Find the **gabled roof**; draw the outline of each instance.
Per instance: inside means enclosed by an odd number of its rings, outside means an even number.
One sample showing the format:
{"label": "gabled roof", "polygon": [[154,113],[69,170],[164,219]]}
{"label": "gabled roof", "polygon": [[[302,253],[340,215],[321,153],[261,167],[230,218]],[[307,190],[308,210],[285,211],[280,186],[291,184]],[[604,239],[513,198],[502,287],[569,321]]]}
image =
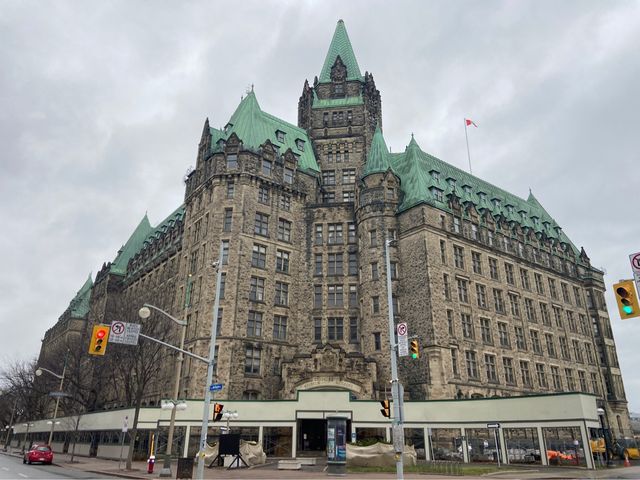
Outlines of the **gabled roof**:
{"label": "gabled roof", "polygon": [[[447,163],[423,151],[413,137],[403,153],[384,153],[386,158],[395,174],[400,178],[402,191],[404,195],[397,211],[402,212],[422,203],[429,204],[443,210],[449,211],[449,198],[452,194],[463,203],[472,203],[479,212],[487,211],[496,218],[501,218],[510,223],[516,223],[537,233],[543,233],[549,238],[570,245],[575,255],[580,253],[555,221],[532,194],[525,200]],[[376,165],[383,165],[383,159],[377,158],[381,156],[380,141],[375,134],[371,147],[370,157],[375,154]],[[368,158],[365,175],[370,168]]]}
{"label": "gabled roof", "polygon": [[[232,133],[235,133],[245,146],[256,150],[268,140],[275,146],[279,148],[282,155],[290,148],[299,158],[298,167],[303,170],[319,172],[320,170],[313,152],[312,144],[305,130],[291,124],[261,110],[254,92],[252,90],[240,103],[224,130],[210,129],[212,137],[212,150],[218,149],[217,141],[222,140],[226,141]],[[302,150],[297,144],[302,141]],[[278,131],[283,134],[278,138]]]}
{"label": "gabled roof", "polygon": [[370,174],[379,173],[384,173],[391,168],[388,157],[388,149],[381,130],[379,126],[376,127],[372,141],[371,147],[368,154],[366,163],[361,177],[364,178]]}
{"label": "gabled roof", "polygon": [[90,307],[91,290],[93,285],[91,274],[89,274],[88,278],[72,300],[69,305],[69,310],[72,317],[77,318],[84,318],[88,314]]}
{"label": "gabled roof", "polygon": [[146,213],[138,225],[127,241],[118,252],[116,257],[110,266],[110,273],[125,275],[127,270],[127,266],[130,259],[140,250],[143,245],[144,241],[153,229],[150,224]]}
{"label": "gabled roof", "polygon": [[344,24],[343,20],[339,20],[337,25],[319,77],[319,82],[324,83],[330,82],[331,69],[339,55],[347,70],[347,80],[363,80],[361,72]]}

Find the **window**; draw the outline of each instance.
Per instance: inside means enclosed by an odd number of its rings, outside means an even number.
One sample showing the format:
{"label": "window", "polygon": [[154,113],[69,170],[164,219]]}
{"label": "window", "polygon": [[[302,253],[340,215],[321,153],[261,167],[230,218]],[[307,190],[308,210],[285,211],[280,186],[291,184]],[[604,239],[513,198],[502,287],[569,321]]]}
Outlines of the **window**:
{"label": "window", "polygon": [[264,293],[265,279],[258,277],[254,277],[252,276],[250,280],[250,293],[249,298],[253,301],[257,301],[261,302],[264,301]]}
{"label": "window", "polygon": [[455,336],[455,331],[454,316],[453,318],[454,313],[453,310],[447,310],[447,316],[448,332],[450,336]]}
{"label": "window", "polygon": [[236,169],[238,166],[238,158],[236,154],[228,154],[226,160],[226,164],[228,169]]}
{"label": "window", "polygon": [[328,225],[328,244],[343,244],[343,224],[336,224],[332,223]]}
{"label": "window", "polygon": [[286,251],[281,250],[277,250],[276,255],[276,271],[284,273],[289,273],[289,265],[290,253]]}
{"label": "window", "polygon": [[587,364],[592,365],[594,365],[595,361],[594,356],[592,345],[589,343],[584,343],[584,344],[586,355]]}
{"label": "window", "polygon": [[537,293],[541,295],[544,295],[544,287],[542,279],[542,275],[538,273],[534,273],[534,277],[536,288]]}
{"label": "window", "polygon": [[579,370],[578,373],[579,382],[580,386],[580,391],[583,392],[588,392],[587,384],[586,379],[586,375],[584,371]]}
{"label": "window", "polygon": [[326,171],[322,171],[322,173],[323,185],[330,186],[332,186],[336,184],[335,179],[335,170],[324,170]]}
{"label": "window", "polygon": [[553,389],[557,391],[561,391],[562,389],[562,382],[559,370],[559,367],[555,366],[551,366],[550,369],[551,369],[551,373],[553,385]]}
{"label": "window", "polygon": [[476,252],[472,252],[472,262],[473,272],[477,274],[482,274],[481,255],[480,253]]}
{"label": "window", "polygon": [[375,314],[380,313],[380,307],[379,296],[373,296],[372,299],[372,312]]}
{"label": "window", "polygon": [[486,354],[484,356],[485,364],[485,368],[487,379],[487,381],[493,383],[497,383],[498,381],[496,367],[496,358],[494,355]]}
{"label": "window", "polygon": [[533,352],[539,355],[542,355],[542,348],[540,340],[539,333],[537,330],[530,330],[530,335]]}
{"label": "window", "polygon": [[488,344],[493,344],[492,331],[491,333],[490,319],[486,318],[480,318],[481,334],[482,339],[483,343]]}
{"label": "window", "polygon": [[514,372],[512,359],[507,357],[503,357],[503,365],[505,376],[505,382],[511,385],[515,385],[516,383]]}
{"label": "window", "polygon": [[264,204],[269,204],[270,200],[270,192],[268,187],[263,185],[261,185],[258,190],[258,202]]}
{"label": "window", "polygon": [[561,283],[561,289],[564,303],[570,303],[568,285],[564,283]]}
{"label": "window", "polygon": [[461,313],[461,320],[463,335],[464,338],[474,338],[474,331],[473,326],[472,319],[470,315],[465,313]]}
{"label": "window", "polygon": [[453,231],[456,233],[460,233],[461,230],[460,225],[460,218],[454,216],[453,219]]}
{"label": "window", "polygon": [[286,242],[291,242],[291,227],[292,223],[290,221],[280,218],[278,221],[278,227],[277,236],[278,240]]}
{"label": "window", "polygon": [[520,308],[519,297],[517,294],[513,293],[509,293],[509,297],[511,313],[513,316],[519,318],[520,316]]}
{"label": "window", "polygon": [[491,279],[495,280],[499,280],[499,272],[498,268],[497,259],[489,257],[489,270]]}
{"label": "window", "polygon": [[353,184],[355,183],[356,173],[355,169],[343,169],[342,172],[342,184]]}
{"label": "window", "polygon": [[305,142],[304,141],[300,139],[296,139],[295,144],[296,142],[296,146],[300,151],[304,152],[305,144]]}
{"label": "window", "polygon": [[497,325],[500,344],[500,346],[508,348],[510,348],[510,339],[508,331],[508,326],[507,324],[502,322],[498,322]]}
{"label": "window", "polygon": [[273,163],[269,160],[263,159],[262,162],[262,174],[266,176],[271,176],[272,172]]}
{"label": "window", "polygon": [[444,202],[444,196],[442,190],[439,189],[435,187],[431,187],[431,192],[434,197],[436,201],[440,202]]}
{"label": "window", "polygon": [[571,332],[577,333],[577,326],[576,324],[574,315],[572,311],[567,310],[566,314],[567,316],[568,323],[569,329]]}
{"label": "window", "polygon": [[390,262],[390,273],[391,279],[398,279],[398,266],[397,262]]}
{"label": "window", "polygon": [[288,302],[289,284],[280,281],[276,281],[275,288],[275,302],[274,300],[275,305],[284,306],[288,306]]}
{"label": "window", "polygon": [[547,326],[551,326],[551,319],[550,314],[548,309],[548,305],[544,303],[540,303],[540,308],[542,319],[543,324]]}
{"label": "window", "polygon": [[357,275],[358,273],[358,257],[356,252],[349,252],[348,255],[348,263],[349,261],[348,270],[348,274],[351,275]]}
{"label": "window", "polygon": [[459,376],[458,355],[458,350],[453,348],[451,350],[451,356],[452,370],[454,377],[458,377]]}
{"label": "window", "polygon": [[321,224],[315,224],[315,244],[318,245],[322,245],[323,243],[323,225]]}
{"label": "window", "polygon": [[457,278],[458,295],[459,301],[465,303],[469,303],[468,292],[468,281],[460,278]]}
{"label": "window", "polygon": [[356,228],[355,223],[349,221],[348,226],[348,243],[351,244],[356,243]]}
{"label": "window", "polygon": [[324,191],[322,197],[322,202],[325,203],[331,203],[335,202],[335,192],[331,191]]}
{"label": "window", "polygon": [[574,295],[576,306],[581,307],[582,307],[582,299],[579,288],[577,287],[573,287]]}
{"label": "window", "polygon": [[480,284],[476,284],[476,289],[477,303],[479,307],[483,308],[487,308],[487,303],[486,288],[485,286]]}
{"label": "window", "polygon": [[294,179],[294,170],[290,168],[285,167],[284,170],[283,176],[284,182],[288,184],[292,184]]}
{"label": "window", "polygon": [[259,374],[260,372],[261,350],[253,346],[246,346],[245,361],[245,374]]}
{"label": "window", "polygon": [[247,328],[247,337],[261,337],[262,331],[263,313],[254,311],[249,311],[248,317]]}
{"label": "window", "polygon": [[280,315],[273,315],[273,340],[287,340],[287,317]]}
{"label": "window", "polygon": [[324,112],[323,117],[323,126],[328,126],[329,120],[329,114],[328,112]]}
{"label": "window", "polygon": [[575,358],[576,362],[583,363],[583,359],[582,350],[580,344],[580,342],[574,339],[572,342],[574,353]]}
{"label": "window", "polygon": [[255,391],[244,391],[242,395],[242,399],[245,400],[258,400],[259,398],[259,392]]}
{"label": "window", "polygon": [[314,271],[314,275],[318,276],[322,276],[323,274],[323,255],[321,254],[315,254],[314,257],[315,259],[314,264],[315,266]]}
{"label": "window", "polygon": [[350,317],[349,322],[349,342],[352,343],[358,343],[359,341],[358,322],[358,318],[356,317]]}
{"label": "window", "polygon": [[264,269],[266,266],[266,247],[258,244],[254,244],[253,247],[251,264],[253,267],[262,268]]}
{"label": "window", "polygon": [[371,274],[372,280],[378,280],[379,278],[378,262],[373,262],[372,264],[371,262]]}
{"label": "window", "polygon": [[591,373],[592,391],[595,395],[600,395],[600,388],[598,378],[596,373]]}
{"label": "window", "polygon": [[343,285],[328,285],[328,307],[342,307],[344,303],[343,300]]}
{"label": "window", "polygon": [[502,290],[497,289],[493,289],[494,304],[496,312],[504,314],[505,312],[505,306],[504,301],[503,294]]}
{"label": "window", "polygon": [[537,322],[536,314],[533,302],[533,300],[528,298],[524,298],[525,311],[525,315],[526,319],[530,322]]}
{"label": "window", "polygon": [[472,224],[471,227],[471,238],[476,241],[479,240],[479,234],[478,227],[476,224]]}
{"label": "window", "polygon": [[229,254],[229,240],[222,240],[222,265],[226,265],[228,264]]}
{"label": "window", "polygon": [[553,308],[554,315],[556,326],[561,328],[563,327],[562,316],[562,309],[559,307],[554,305]]}
{"label": "window", "polygon": [[558,296],[556,286],[555,279],[549,278],[548,281],[549,286],[550,294],[553,299],[558,299]]}
{"label": "window", "polygon": [[506,263],[505,264],[505,274],[507,283],[511,285],[515,285],[514,269],[512,264]]}
{"label": "window", "polygon": [[233,180],[228,180],[227,183],[226,197],[229,199],[233,198],[234,196],[235,188],[235,184]]}
{"label": "window", "polygon": [[557,357],[554,339],[552,334],[550,333],[545,333],[546,348],[547,348],[549,358],[550,357],[555,358]]}
{"label": "window", "polygon": [[258,235],[268,236],[268,224],[269,216],[260,212],[256,212],[255,216],[254,225],[254,233]]}
{"label": "window", "polygon": [[342,201],[344,202],[348,202],[353,203],[355,200],[355,192],[351,190],[347,191],[343,191],[342,196]]}
{"label": "window", "polygon": [[349,285],[349,307],[352,308],[357,308],[358,306],[357,289],[357,285]]}
{"label": "window", "polygon": [[375,332],[373,333],[374,341],[374,349],[377,351],[381,350],[381,336],[380,332]]}
{"label": "window", "polygon": [[467,370],[467,374],[469,378],[474,379],[478,379],[478,372],[477,365],[476,352],[472,351],[465,351],[465,355]]}
{"label": "window", "polygon": [[566,337],[559,337],[560,348],[560,352],[563,359],[570,360],[570,355],[569,351],[568,344]]}
{"label": "window", "polygon": [[514,328],[516,339],[516,345],[518,350],[525,351],[527,350],[526,340],[524,335],[524,331],[523,327],[519,326],[515,326]]}
{"label": "window", "polygon": [[538,383],[541,389],[542,388],[547,389],[548,387],[547,378],[545,369],[545,365],[537,363],[536,366],[536,371],[537,375]]}
{"label": "window", "polygon": [[446,300],[451,300],[451,289],[449,280],[449,276],[447,274],[443,274],[443,290],[444,296]]}
{"label": "window", "polygon": [[444,265],[446,265],[447,261],[446,248],[446,243],[444,240],[440,240],[440,245],[441,263]]}
{"label": "window", "polygon": [[328,253],[328,275],[343,275],[343,253]]}
{"label": "window", "polygon": [[276,134],[277,141],[283,143],[285,140],[285,133],[277,129]]}
{"label": "window", "polygon": [[453,246],[454,254],[454,261],[455,267],[459,268],[464,269],[464,249],[459,246],[455,245]]}
{"label": "window", "polygon": [[527,290],[531,290],[531,286],[528,271],[525,269],[520,268],[520,275],[521,279],[522,287]]}
{"label": "window", "polygon": [[376,230],[370,230],[369,233],[370,247],[378,247],[377,234]]}
{"label": "window", "polygon": [[529,367],[529,362],[520,360],[522,361],[519,362],[522,381],[524,386],[531,386],[531,377]]}
{"label": "window", "polygon": [[567,390],[570,392],[575,391],[575,384],[573,374],[573,370],[569,368],[565,368],[565,375],[567,387]]}
{"label": "window", "polygon": [[323,298],[322,286],[320,285],[315,285],[314,288],[314,308],[322,308]]}
{"label": "window", "polygon": [[494,233],[491,231],[487,231],[487,244],[490,246],[494,246]]}
{"label": "window", "polygon": [[219,287],[220,295],[220,299],[223,299],[225,295],[226,277],[226,272],[222,272],[221,276],[220,289]]}
{"label": "window", "polygon": [[320,318],[314,318],[314,342],[319,344],[322,340],[322,319]]}
{"label": "window", "polygon": [[291,207],[291,195],[282,193],[280,196],[280,202],[279,206],[281,209],[286,211],[290,211]]}
{"label": "window", "polygon": [[232,216],[233,210],[229,208],[224,210],[223,231],[226,232],[230,232],[232,228]]}
{"label": "window", "polygon": [[343,318],[329,317],[328,320],[328,341],[339,341],[343,340]]}

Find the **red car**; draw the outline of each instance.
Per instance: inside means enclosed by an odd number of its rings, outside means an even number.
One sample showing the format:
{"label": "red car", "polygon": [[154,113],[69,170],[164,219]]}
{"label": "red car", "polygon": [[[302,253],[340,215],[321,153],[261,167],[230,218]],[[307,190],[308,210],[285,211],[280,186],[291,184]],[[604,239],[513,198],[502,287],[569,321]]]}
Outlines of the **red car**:
{"label": "red car", "polygon": [[23,459],[23,463],[31,464],[35,462],[40,462],[46,464],[52,464],[53,460],[53,453],[51,449],[48,445],[33,445],[29,451],[25,452]]}

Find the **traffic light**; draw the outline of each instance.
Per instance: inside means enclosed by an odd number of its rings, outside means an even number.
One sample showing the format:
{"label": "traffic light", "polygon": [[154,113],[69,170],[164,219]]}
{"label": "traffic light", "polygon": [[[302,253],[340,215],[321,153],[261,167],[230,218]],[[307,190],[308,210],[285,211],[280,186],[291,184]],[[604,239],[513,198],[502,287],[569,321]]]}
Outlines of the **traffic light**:
{"label": "traffic light", "polygon": [[419,358],[420,354],[419,348],[419,344],[418,340],[413,339],[415,340],[411,340],[410,345],[410,350],[411,356],[414,360],[415,359]]}
{"label": "traffic light", "polygon": [[633,280],[626,280],[618,283],[613,286],[617,304],[620,312],[621,319],[626,319],[640,316],[640,307]]}
{"label": "traffic light", "polygon": [[390,418],[391,414],[390,409],[390,401],[388,400],[382,400],[384,401],[380,401],[380,403],[383,408],[379,409],[384,417]]}
{"label": "traffic light", "polygon": [[105,355],[110,330],[109,326],[102,325],[98,325],[93,327],[93,329],[88,353],[94,355]]}
{"label": "traffic light", "polygon": [[215,403],[214,406],[213,420],[214,422],[219,421],[222,419],[223,413],[222,414],[224,405],[223,404]]}

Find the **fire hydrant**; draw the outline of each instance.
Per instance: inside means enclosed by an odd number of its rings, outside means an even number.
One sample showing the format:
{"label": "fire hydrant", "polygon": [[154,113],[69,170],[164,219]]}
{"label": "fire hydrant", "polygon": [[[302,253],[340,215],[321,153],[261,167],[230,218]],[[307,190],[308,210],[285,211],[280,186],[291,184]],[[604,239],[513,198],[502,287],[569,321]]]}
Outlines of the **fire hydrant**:
{"label": "fire hydrant", "polygon": [[147,462],[148,464],[148,468],[147,473],[151,474],[154,471],[155,457],[154,455],[151,455],[148,460]]}

